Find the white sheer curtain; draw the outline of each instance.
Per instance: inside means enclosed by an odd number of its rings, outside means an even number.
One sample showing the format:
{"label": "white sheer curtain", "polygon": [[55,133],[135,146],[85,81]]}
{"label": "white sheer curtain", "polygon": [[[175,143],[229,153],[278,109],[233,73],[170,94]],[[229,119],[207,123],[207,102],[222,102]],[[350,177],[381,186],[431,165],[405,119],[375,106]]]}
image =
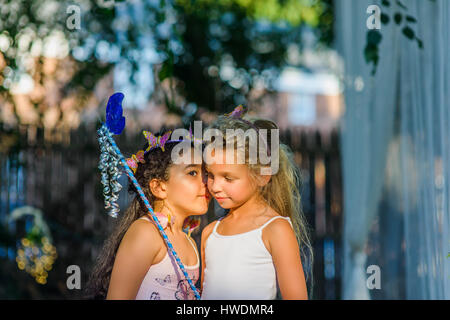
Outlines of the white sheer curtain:
{"label": "white sheer curtain", "polygon": [[407,298],[416,299],[450,299],[450,258],[446,258],[450,248],[450,207],[450,43],[450,2],[445,0],[435,1],[408,1],[410,13],[418,18],[417,32],[424,40],[425,50],[417,50],[410,41],[402,40],[402,46],[400,64],[400,130],[402,163],[409,163],[414,167],[414,171],[408,171],[406,166],[402,167],[403,202],[405,207],[406,283]]}
{"label": "white sheer curtain", "polygon": [[[380,49],[380,60],[375,77],[370,76],[371,66],[366,64],[363,54],[367,32],[366,21],[369,15],[365,13],[369,5],[378,3],[371,0],[336,0],[336,46],[344,61],[345,100],[346,110],[342,124],[342,143],[344,190],[343,270],[342,299],[398,298],[415,299],[450,299],[450,259],[446,258],[450,245],[449,239],[450,127],[450,48],[449,33],[450,3],[446,1],[413,0],[406,2],[408,14],[417,17],[418,23],[414,28],[425,44],[421,51],[416,43],[403,36],[400,28],[391,21],[388,26],[383,25],[380,31],[383,37]],[[381,272],[381,289],[367,289],[366,282],[368,275],[365,270],[369,264],[379,265]],[[369,235],[373,233],[377,245],[369,246]],[[387,13],[391,16],[399,8],[392,7]]]}

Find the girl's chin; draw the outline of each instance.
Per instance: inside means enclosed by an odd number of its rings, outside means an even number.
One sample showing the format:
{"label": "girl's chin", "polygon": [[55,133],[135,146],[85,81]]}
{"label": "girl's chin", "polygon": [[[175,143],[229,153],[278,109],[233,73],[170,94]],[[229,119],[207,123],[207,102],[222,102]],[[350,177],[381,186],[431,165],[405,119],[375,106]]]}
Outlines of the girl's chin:
{"label": "girl's chin", "polygon": [[233,205],[226,203],[222,202],[218,202],[219,206],[223,209],[230,209],[234,207]]}
{"label": "girl's chin", "polygon": [[198,216],[199,215],[203,215],[207,213],[208,209],[207,207],[206,209],[197,211],[196,212],[192,212],[191,216],[192,215],[194,215]]}
{"label": "girl's chin", "polygon": [[202,205],[197,206],[199,207],[194,208],[198,210],[193,210],[193,208],[191,207],[187,210],[185,211],[190,212],[190,215],[203,215],[207,213],[208,209],[208,202],[204,202],[206,203]]}

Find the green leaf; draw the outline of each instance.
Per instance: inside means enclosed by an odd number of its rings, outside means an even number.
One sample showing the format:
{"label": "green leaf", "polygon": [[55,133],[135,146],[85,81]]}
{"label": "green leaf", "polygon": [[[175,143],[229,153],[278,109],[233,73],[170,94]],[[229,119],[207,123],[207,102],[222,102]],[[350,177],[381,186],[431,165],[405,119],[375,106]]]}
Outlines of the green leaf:
{"label": "green leaf", "polygon": [[407,38],[411,40],[415,38],[415,34],[413,30],[409,27],[407,26],[402,29],[402,32]]}
{"label": "green leaf", "polygon": [[382,38],[382,37],[381,33],[377,30],[369,30],[367,34],[367,43],[370,44],[377,45],[381,42]]}
{"label": "green leaf", "polygon": [[374,64],[371,74],[373,76],[375,76],[377,70],[377,66],[378,60],[377,58],[377,63],[374,63]]}
{"label": "green leaf", "polygon": [[377,45],[367,44],[364,51],[364,56],[367,63],[371,63],[372,61],[375,65],[378,63],[378,59],[379,57],[378,52],[379,50]]}
{"label": "green leaf", "polygon": [[416,23],[417,22],[416,18],[415,18],[411,16],[407,15],[406,17],[406,21],[413,23]]}
{"label": "green leaf", "polygon": [[171,77],[173,73],[173,61],[172,56],[169,56],[169,58],[165,60],[163,64],[161,69],[158,74],[158,77],[161,83],[164,79]]}
{"label": "green leaf", "polygon": [[416,39],[416,40],[420,49],[423,49],[423,41],[421,39],[417,38]]}
{"label": "green leaf", "polygon": [[396,2],[398,6],[399,6],[405,10],[407,10],[407,8],[403,3],[398,0]]}
{"label": "green leaf", "polygon": [[395,23],[398,25],[400,25],[401,21],[402,23],[402,18],[403,18],[402,14],[398,13],[395,13],[394,18]]}

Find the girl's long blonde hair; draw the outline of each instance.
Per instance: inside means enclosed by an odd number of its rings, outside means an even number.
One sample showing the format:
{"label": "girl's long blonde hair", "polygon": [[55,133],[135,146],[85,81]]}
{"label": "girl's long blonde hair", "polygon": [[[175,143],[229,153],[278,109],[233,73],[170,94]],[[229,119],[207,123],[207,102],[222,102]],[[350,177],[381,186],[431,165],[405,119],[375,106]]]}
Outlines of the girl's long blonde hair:
{"label": "girl's long blonde hair", "polygon": [[[300,170],[295,163],[293,153],[287,145],[279,143],[279,167],[277,172],[271,176],[270,180],[265,186],[260,188],[260,195],[265,200],[268,205],[282,216],[289,217],[292,222],[294,230],[300,250],[301,258],[307,284],[309,284],[308,289],[308,297],[312,292],[314,284],[313,277],[313,251],[310,234],[311,232],[302,209],[300,190],[302,186],[302,182]],[[219,116],[217,120],[207,128],[210,129],[218,129],[226,141],[226,133],[227,129],[241,129],[245,131],[253,129],[266,129],[270,133],[270,129],[278,129],[277,125],[273,122],[269,120],[259,119],[239,119],[228,116]],[[253,164],[248,162],[249,148],[249,139],[245,139],[244,147],[246,156],[245,161],[249,168],[251,174],[255,179],[263,166],[259,163]],[[271,135],[268,134],[265,144],[261,147],[270,149],[271,144]],[[237,142],[235,142],[233,147],[237,148]],[[270,154],[274,154],[274,150],[270,150]]]}

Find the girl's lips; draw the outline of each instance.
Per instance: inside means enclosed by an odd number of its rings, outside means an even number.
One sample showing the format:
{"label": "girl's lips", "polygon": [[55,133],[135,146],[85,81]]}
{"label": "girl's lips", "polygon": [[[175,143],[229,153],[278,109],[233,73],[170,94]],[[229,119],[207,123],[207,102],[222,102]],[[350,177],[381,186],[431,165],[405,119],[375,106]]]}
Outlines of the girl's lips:
{"label": "girl's lips", "polygon": [[226,197],[215,197],[216,200],[221,200],[228,199]]}

